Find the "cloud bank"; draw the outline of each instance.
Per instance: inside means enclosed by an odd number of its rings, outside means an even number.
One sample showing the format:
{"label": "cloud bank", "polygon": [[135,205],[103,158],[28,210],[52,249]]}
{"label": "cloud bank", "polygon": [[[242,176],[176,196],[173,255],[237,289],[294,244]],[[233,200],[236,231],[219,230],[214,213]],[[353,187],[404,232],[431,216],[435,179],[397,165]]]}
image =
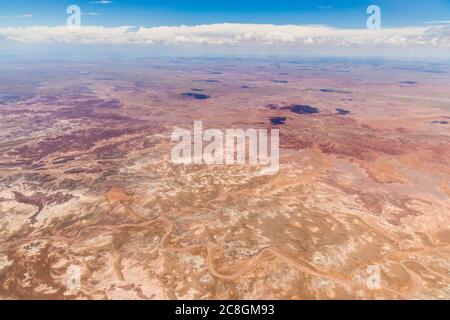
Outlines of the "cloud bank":
{"label": "cloud bank", "polygon": [[272,46],[277,45],[341,47],[364,46],[400,47],[417,46],[445,48],[450,48],[450,25],[438,26],[396,28],[375,30],[361,29],[341,29],[318,25],[288,25],[223,23],[216,24],[189,26],[166,26],[146,28],[142,27],[138,28],[126,26],[115,27],[85,26],[77,28],[63,26],[51,27],[45,26],[0,28],[0,39],[4,39],[28,43],[59,43],[82,44],[149,44],[172,45],[184,44],[191,45],[219,45],[238,46],[255,45]]}

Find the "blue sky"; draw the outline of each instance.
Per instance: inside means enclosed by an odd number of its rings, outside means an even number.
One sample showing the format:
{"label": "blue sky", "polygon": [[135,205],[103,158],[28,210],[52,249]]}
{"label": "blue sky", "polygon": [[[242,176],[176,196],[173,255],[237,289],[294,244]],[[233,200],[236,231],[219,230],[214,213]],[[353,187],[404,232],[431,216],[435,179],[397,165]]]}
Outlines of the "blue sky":
{"label": "blue sky", "polygon": [[[381,56],[434,57],[448,59],[450,55],[450,0],[339,0],[224,0],[220,1],[206,0],[0,0],[0,55],[14,52],[35,53],[41,49],[47,52],[92,52],[97,47],[105,48],[106,53],[115,50],[143,52],[147,54],[178,54],[185,52],[198,55],[209,54],[233,54],[302,55]],[[78,5],[82,10],[81,28],[68,28],[65,23],[69,16],[66,12],[68,5]],[[367,27],[368,16],[366,12],[368,5],[378,5],[381,10],[381,27],[376,30]]]}
{"label": "blue sky", "polygon": [[[95,4],[93,0],[22,0],[6,1],[2,0],[0,6],[0,27],[8,27],[44,25],[51,26],[64,25],[67,18],[65,10],[68,5],[73,4],[80,6],[84,14],[82,18],[83,25],[119,26],[124,25],[134,26],[187,25],[206,24],[227,22],[246,23],[301,24],[320,24],[345,28],[365,28],[367,16],[365,10],[369,4],[376,4],[381,7],[383,27],[400,27],[416,25],[423,25],[428,21],[450,21],[450,0],[429,0],[425,1],[413,0],[408,1],[402,0],[355,1],[351,0],[340,1],[328,0],[280,0],[276,1],[258,0],[226,0],[222,1],[202,0],[181,1],[177,0],[115,0],[108,4]],[[99,15],[87,15],[92,12]]]}

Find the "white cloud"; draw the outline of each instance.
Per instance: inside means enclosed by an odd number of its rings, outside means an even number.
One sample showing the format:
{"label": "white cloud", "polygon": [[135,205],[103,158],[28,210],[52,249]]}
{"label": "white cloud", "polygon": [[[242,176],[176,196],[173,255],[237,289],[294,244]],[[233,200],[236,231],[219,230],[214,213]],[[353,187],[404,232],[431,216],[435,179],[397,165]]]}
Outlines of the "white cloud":
{"label": "white cloud", "polygon": [[91,13],[87,13],[87,15],[94,16],[98,16],[101,14],[94,12],[89,12]]}
{"label": "white cloud", "polygon": [[18,18],[31,18],[32,16],[32,14],[24,14],[16,16]]}
{"label": "white cloud", "polygon": [[97,1],[93,1],[89,2],[91,4],[109,4],[113,3],[113,1],[105,0],[101,0]]}
{"label": "white cloud", "polygon": [[424,23],[429,24],[450,24],[450,20],[442,20],[438,21],[427,21]]}
{"label": "white cloud", "polygon": [[282,25],[260,24],[238,24],[225,23],[219,24],[188,26],[166,26],[147,28],[143,27],[135,28],[125,26],[113,27],[86,26],[78,28],[69,28],[65,26],[53,27],[41,26],[0,28],[0,38],[31,43],[68,43],[91,44],[163,44],[218,45],[237,46],[260,45],[324,46],[341,47],[364,46],[384,46],[393,47],[417,46],[450,47],[450,26],[416,27],[384,29],[377,30],[359,29],[341,29],[318,25]]}

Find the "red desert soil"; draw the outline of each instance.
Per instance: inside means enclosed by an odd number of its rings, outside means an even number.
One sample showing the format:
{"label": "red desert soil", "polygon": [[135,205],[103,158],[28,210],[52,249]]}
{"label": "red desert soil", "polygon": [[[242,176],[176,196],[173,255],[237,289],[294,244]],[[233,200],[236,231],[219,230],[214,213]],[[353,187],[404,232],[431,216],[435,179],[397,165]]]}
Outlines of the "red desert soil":
{"label": "red desert soil", "polygon": [[[450,299],[450,125],[442,121],[450,116],[450,69],[442,64],[442,73],[424,73],[422,64],[402,70],[400,63],[386,62],[383,70],[366,63],[308,62],[296,63],[265,60],[187,60],[178,62],[149,59],[141,62],[85,64],[81,63],[48,68],[51,77],[15,68],[15,72],[40,84],[33,98],[0,105],[0,299],[432,299]],[[191,129],[195,120],[202,120],[204,128],[280,128],[280,170],[273,176],[260,175],[260,165],[175,165],[169,159],[173,147],[169,137],[175,128]],[[80,269],[80,287],[66,285],[73,266]],[[378,287],[371,287],[369,281],[374,267],[380,272]],[[204,99],[181,95],[193,88],[209,97]],[[9,92],[11,84],[0,74],[0,92]],[[419,85],[407,86],[400,83],[406,79],[418,79]]]}

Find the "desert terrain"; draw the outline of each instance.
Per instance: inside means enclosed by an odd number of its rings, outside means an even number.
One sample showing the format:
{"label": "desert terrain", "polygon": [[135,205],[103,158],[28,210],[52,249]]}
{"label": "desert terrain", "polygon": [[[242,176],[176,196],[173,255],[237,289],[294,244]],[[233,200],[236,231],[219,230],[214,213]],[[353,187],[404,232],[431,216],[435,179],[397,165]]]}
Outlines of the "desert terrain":
{"label": "desert terrain", "polygon": [[[203,58],[167,59],[145,58],[78,62],[0,62],[0,299],[450,299],[450,64],[392,60]],[[275,175],[261,175],[260,165],[178,165],[171,162],[171,132],[176,128],[190,129],[194,121],[201,120],[205,128],[280,128],[280,169]],[[68,272],[75,265],[80,272],[79,286],[67,286]],[[374,287],[367,284],[373,268],[379,270],[380,283]]]}

